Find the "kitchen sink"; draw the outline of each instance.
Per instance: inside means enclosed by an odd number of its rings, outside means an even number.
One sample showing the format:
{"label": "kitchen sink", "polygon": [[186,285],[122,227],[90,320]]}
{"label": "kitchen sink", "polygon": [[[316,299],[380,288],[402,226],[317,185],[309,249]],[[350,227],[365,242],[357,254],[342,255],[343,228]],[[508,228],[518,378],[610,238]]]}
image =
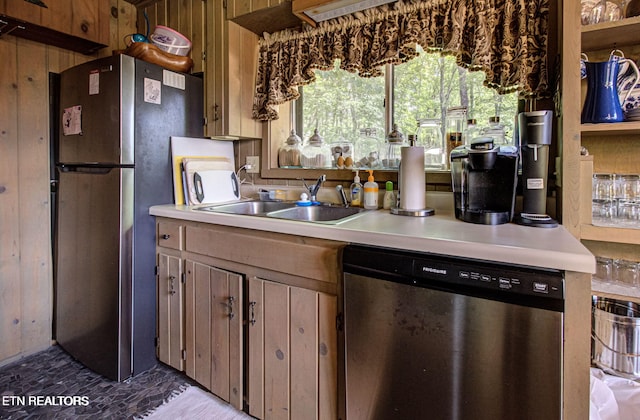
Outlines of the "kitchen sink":
{"label": "kitchen sink", "polygon": [[362,213],[366,210],[362,208],[352,207],[326,206],[298,206],[265,214],[268,217],[279,218],[283,219],[324,223],[335,224],[344,221]]}
{"label": "kitchen sink", "polygon": [[246,215],[263,215],[267,213],[279,210],[287,209],[296,205],[292,202],[272,201],[244,201],[234,203],[208,206],[199,208],[199,210],[215,212],[219,212]]}

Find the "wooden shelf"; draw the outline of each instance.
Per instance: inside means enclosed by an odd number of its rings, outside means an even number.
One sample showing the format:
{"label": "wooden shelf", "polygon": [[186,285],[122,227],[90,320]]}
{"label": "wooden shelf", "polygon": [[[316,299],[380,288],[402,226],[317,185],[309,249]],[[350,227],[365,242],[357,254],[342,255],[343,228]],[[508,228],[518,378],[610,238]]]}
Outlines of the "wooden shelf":
{"label": "wooden shelf", "polygon": [[627,134],[640,134],[640,121],[631,121],[629,122],[610,123],[592,124],[581,124],[580,129],[583,136],[597,136],[604,135]]}
{"label": "wooden shelf", "polygon": [[602,297],[637,302],[635,303],[640,303],[640,289],[616,284],[609,284],[599,281],[594,280],[592,283],[592,293]]}
{"label": "wooden shelf", "polygon": [[608,242],[628,244],[640,244],[640,229],[634,229],[610,227],[595,226],[588,224],[581,224],[581,232],[580,236],[582,240],[588,240],[604,242]]}
{"label": "wooden shelf", "polygon": [[619,48],[625,46],[640,44],[640,16],[638,16],[611,22],[607,22],[591,25],[586,25],[582,26],[582,34],[581,51],[593,51],[597,50]]}

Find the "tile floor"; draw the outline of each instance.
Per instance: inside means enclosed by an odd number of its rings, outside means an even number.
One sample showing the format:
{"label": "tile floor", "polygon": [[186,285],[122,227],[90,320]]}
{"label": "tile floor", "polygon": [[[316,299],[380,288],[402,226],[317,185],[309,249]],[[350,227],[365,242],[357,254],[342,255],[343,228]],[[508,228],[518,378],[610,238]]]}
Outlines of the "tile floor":
{"label": "tile floor", "polygon": [[[133,419],[162,404],[165,399],[178,393],[187,386],[196,384],[181,373],[160,363],[152,369],[120,383],[109,380],[91,371],[76,361],[57,345],[46,350],[0,368],[0,420],[27,419],[66,419]],[[89,404],[68,405],[61,399],[56,401],[42,397],[69,396],[86,397],[83,401]],[[23,397],[24,405],[20,401],[17,397]],[[40,400],[34,400],[33,396],[39,396]],[[28,396],[32,396],[31,403]]]}

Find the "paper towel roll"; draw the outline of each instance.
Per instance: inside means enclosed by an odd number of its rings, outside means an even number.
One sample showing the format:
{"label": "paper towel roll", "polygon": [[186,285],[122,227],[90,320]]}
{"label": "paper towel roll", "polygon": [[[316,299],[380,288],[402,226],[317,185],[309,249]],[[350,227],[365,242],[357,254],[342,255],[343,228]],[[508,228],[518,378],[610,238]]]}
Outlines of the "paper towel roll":
{"label": "paper towel roll", "polygon": [[401,147],[401,158],[399,187],[400,191],[400,208],[406,210],[421,210],[425,208],[425,180],[424,157],[424,148],[417,146]]}

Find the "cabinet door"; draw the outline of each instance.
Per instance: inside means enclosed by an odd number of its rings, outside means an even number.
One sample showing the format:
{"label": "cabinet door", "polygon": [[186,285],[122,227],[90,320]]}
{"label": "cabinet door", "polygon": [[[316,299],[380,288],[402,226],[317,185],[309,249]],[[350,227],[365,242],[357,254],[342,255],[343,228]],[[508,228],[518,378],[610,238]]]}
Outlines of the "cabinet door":
{"label": "cabinet door", "polygon": [[186,352],[186,373],[206,388],[238,409],[242,409],[243,372],[242,367],[242,275],[223,270],[204,264],[187,260],[186,265]]}
{"label": "cabinet door", "polygon": [[157,342],[157,355],[160,361],[181,371],[184,370],[184,362],[182,353],[184,348],[184,336],[183,307],[184,285],[182,281],[182,260],[178,257],[158,253],[157,293],[158,299]]}
{"label": "cabinet door", "polygon": [[[105,46],[109,44],[110,17],[110,0],[59,0],[45,2],[48,7],[42,7],[30,2],[19,0],[2,0],[0,4],[0,12],[10,17],[33,24],[54,32],[47,32],[37,31],[27,38],[37,37],[39,32],[42,39],[36,39],[42,42],[58,45],[48,38],[63,36],[63,42],[61,46],[65,47],[65,41],[69,44],[76,42],[64,37],[66,35],[93,42]],[[68,49],[73,45],[67,45]]]}
{"label": "cabinet door", "polygon": [[273,419],[333,419],[337,417],[337,334],[335,326],[337,313],[337,297],[301,288],[288,286],[252,277],[249,281],[248,365],[249,373],[248,401],[250,414],[258,418]]}

